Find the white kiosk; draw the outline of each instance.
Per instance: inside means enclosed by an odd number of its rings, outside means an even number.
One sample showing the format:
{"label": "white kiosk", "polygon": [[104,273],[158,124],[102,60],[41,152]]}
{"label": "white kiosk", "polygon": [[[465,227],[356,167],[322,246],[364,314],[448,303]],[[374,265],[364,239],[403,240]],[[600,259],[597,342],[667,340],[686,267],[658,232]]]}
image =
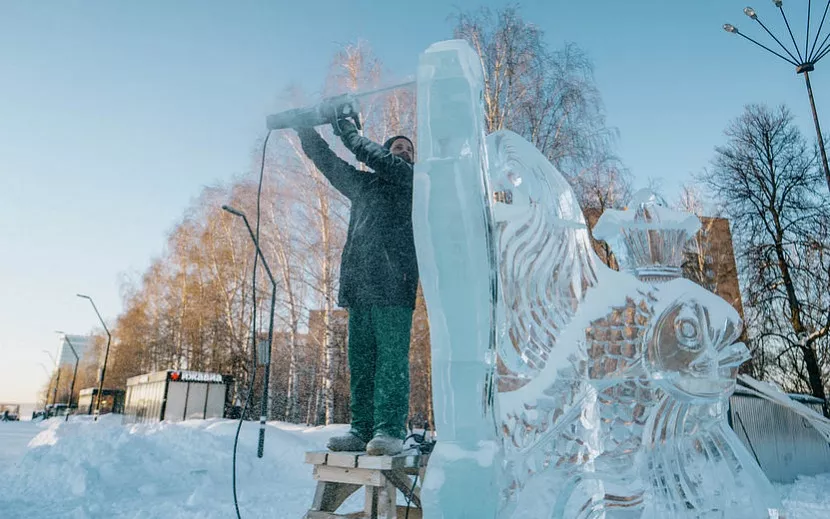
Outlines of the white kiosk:
{"label": "white kiosk", "polygon": [[219,374],[180,370],[166,370],[132,377],[127,380],[127,389],[124,413],[124,423],[136,423],[165,421],[180,421],[192,419],[222,418],[225,413],[228,386],[232,377]]}

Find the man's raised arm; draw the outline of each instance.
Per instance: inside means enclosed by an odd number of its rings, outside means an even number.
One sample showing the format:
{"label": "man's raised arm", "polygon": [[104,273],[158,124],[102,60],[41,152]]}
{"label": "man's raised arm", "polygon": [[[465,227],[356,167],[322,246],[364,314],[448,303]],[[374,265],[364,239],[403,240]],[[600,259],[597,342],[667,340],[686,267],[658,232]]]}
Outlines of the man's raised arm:
{"label": "man's raised arm", "polygon": [[349,121],[340,121],[341,138],[345,146],[354,153],[356,159],[371,168],[380,178],[399,185],[411,187],[413,182],[413,165],[382,146],[359,134],[355,126]]}
{"label": "man's raised arm", "polygon": [[349,199],[358,194],[365,179],[365,174],[359,171],[347,162],[337,156],[326,141],[312,128],[299,128],[295,130],[299,137],[303,151],[315,165],[326,177],[336,189]]}

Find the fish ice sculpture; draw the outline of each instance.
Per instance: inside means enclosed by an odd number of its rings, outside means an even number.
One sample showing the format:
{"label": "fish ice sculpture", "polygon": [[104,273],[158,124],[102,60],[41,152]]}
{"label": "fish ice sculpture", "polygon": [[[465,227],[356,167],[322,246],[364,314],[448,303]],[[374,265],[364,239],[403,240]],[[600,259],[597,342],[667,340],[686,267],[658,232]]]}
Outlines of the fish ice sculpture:
{"label": "fish ice sculpture", "polygon": [[470,517],[591,519],[600,518],[782,518],[777,493],[727,423],[726,412],[739,367],[750,356],[744,344],[735,342],[743,327],[739,316],[726,301],[680,276],[684,245],[701,225],[696,217],[670,210],[662,200],[647,191],[636,194],[627,211],[605,211],[593,230],[596,237],[610,244],[625,271],[620,273],[605,266],[594,253],[582,211],[567,181],[534,146],[515,133],[503,130],[484,137],[480,64],[471,48],[462,41],[436,43],[422,55],[418,79],[420,160],[416,166],[414,223],[421,275],[431,324],[437,445],[429,463],[422,496],[426,518]]}
{"label": "fish ice sculpture", "polygon": [[726,421],[728,398],[734,390],[738,367],[750,357],[747,348],[736,341],[743,327],[737,311],[723,299],[680,276],[684,245],[700,227],[697,217],[668,209],[663,201],[648,192],[638,192],[627,211],[605,211],[594,229],[597,238],[607,240],[628,270],[620,273],[605,266],[594,253],[583,214],[567,181],[531,144],[512,132],[498,132],[488,137],[490,183],[497,192],[494,213],[500,297],[497,314],[499,423],[503,437],[506,476],[504,517],[606,518],[763,518],[780,515],[776,492]]}

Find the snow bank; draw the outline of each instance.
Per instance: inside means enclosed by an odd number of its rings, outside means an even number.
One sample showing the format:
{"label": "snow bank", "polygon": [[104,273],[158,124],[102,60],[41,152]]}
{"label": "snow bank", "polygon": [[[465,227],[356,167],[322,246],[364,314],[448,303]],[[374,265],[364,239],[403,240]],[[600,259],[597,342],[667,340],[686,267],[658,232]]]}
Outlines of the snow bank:
{"label": "snow bank", "polygon": [[830,519],[830,473],[822,475],[810,477],[799,477],[796,482],[790,485],[776,485],[781,493],[784,508],[787,512],[787,519]]}
{"label": "snow bank", "polygon": [[[26,518],[56,517],[87,518],[182,518],[186,517],[225,518],[235,517],[232,492],[232,450],[236,421],[216,420],[122,426],[119,417],[104,416],[99,422],[76,420],[65,423],[58,419],[42,423],[40,432],[29,442],[28,449],[17,462],[0,470],[0,516]],[[305,451],[323,448],[329,436],[343,430],[343,426],[323,428],[302,428],[288,424],[274,423],[267,430],[264,458],[256,458],[258,424],[245,423],[239,441],[237,481],[240,510],[243,518],[301,518],[311,502],[314,488],[310,467],[303,463]]]}
{"label": "snow bank", "polygon": [[[236,421],[213,420],[141,425],[121,425],[120,417],[104,415],[98,423],[78,416],[65,423],[59,418],[43,422],[0,423],[0,519],[40,519],[60,517],[74,519],[121,518],[126,519],[235,518],[232,493],[231,460]],[[256,458],[258,423],[245,423],[240,438],[237,479],[241,516],[245,519],[300,519],[311,503],[315,486],[310,466],[304,464],[304,451],[322,449],[330,436],[344,432],[347,426],[311,428],[276,422],[268,426],[264,458]],[[830,515],[830,474],[800,479],[792,485],[779,485],[788,519],[827,519]],[[361,509],[363,500],[360,491],[343,505],[349,512]]]}

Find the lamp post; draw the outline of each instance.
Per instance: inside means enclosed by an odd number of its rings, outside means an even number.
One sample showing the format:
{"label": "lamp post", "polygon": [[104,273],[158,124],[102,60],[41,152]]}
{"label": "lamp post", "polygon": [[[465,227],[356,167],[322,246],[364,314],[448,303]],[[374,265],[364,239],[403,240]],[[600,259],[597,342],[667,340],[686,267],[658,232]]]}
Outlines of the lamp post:
{"label": "lamp post", "polygon": [[103,366],[100,371],[98,392],[96,406],[94,413],[94,420],[97,421],[100,413],[100,408],[106,369],[111,341],[111,335],[93,300],[90,296],[82,294],[75,294],[79,297],[89,300],[105,331],[107,333],[108,339],[105,351],[105,356]]}
{"label": "lamp post", "polygon": [[[56,403],[57,392],[59,384],[60,378],[60,373],[61,375],[60,368],[57,358],[50,353],[49,351],[44,349],[42,352],[46,353],[50,358],[55,366],[55,369],[57,372],[55,385],[53,391],[52,405],[54,406]],[[47,399],[47,405],[48,403],[48,397]],[[60,353],[58,351],[58,356]]]}
{"label": "lamp post", "polygon": [[803,53],[795,38],[788,19],[783,9],[783,0],[773,0],[774,5],[778,8],[785,23],[793,46],[792,51],[775,36],[759,18],[756,11],[750,7],[744,8],[744,13],[751,19],[758,23],[786,54],[785,56],[739,31],[737,27],[729,23],[723,26],[724,30],[730,33],[739,35],[794,66],[797,74],[803,74],[804,76],[818,140],[822,163],[829,190],[830,188],[830,169],[815,104],[809,73],[813,71],[817,62],[830,53],[830,31],[818,44],[830,7],[830,0],[827,1],[822,17],[811,44],[810,40],[811,30],[812,0],[808,0],[806,32]]}
{"label": "lamp post", "polygon": [[52,372],[49,371],[43,363],[39,362],[37,364],[42,368],[47,376],[49,384],[47,388],[46,396],[44,404],[44,412],[49,402],[49,394],[51,391],[51,384]]}
{"label": "lamp post", "polygon": [[56,333],[63,335],[64,340],[66,341],[76,359],[69,394],[67,405],[67,409],[66,414],[65,421],[68,421],[69,412],[71,408],[72,397],[74,392],[74,387],[76,379],[78,366],[79,362],[79,357],[67,334],[61,331],[56,331]]}
{"label": "lamp post", "polygon": [[[226,205],[222,205],[222,209],[227,212],[243,219],[252,240],[269,278],[272,286],[271,305],[271,313],[269,322],[268,343],[266,355],[263,395],[261,405],[260,426],[257,457],[262,458],[264,450],[264,445],[265,423],[267,418],[268,408],[268,398],[270,375],[271,354],[273,334],[274,317],[276,286],[276,282],[261,250],[257,239],[244,213]],[[256,344],[256,330],[254,330],[254,344]]]}
{"label": "lamp post", "polygon": [[[41,367],[50,379],[50,388],[51,386],[51,372],[47,369],[43,363],[39,362],[37,364]],[[47,394],[48,396],[48,392],[47,390]]]}

